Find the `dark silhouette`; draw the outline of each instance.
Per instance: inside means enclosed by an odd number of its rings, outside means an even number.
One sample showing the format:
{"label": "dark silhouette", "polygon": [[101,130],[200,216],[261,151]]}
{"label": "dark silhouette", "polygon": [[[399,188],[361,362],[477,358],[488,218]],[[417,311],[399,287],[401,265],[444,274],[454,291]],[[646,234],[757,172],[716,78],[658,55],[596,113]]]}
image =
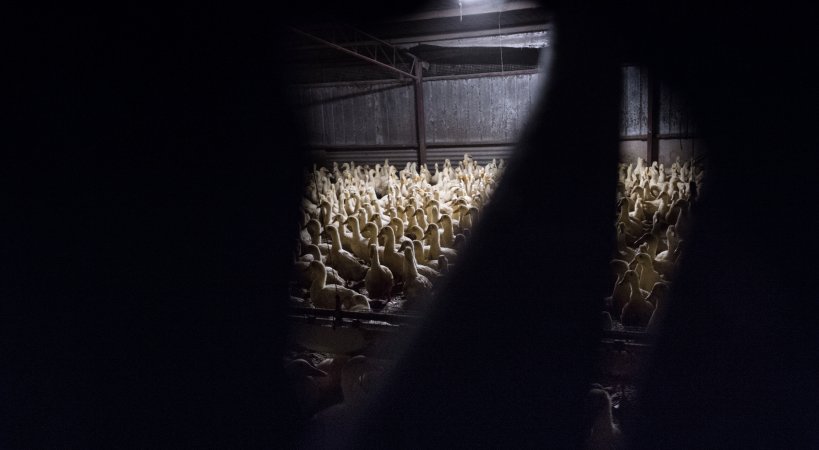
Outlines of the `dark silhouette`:
{"label": "dark silhouette", "polygon": [[[5,68],[14,80],[5,85],[4,156],[1,165],[3,234],[0,273],[0,445],[4,448],[71,447],[286,447],[303,436],[292,394],[286,389],[280,360],[286,329],[283,315],[302,164],[306,163],[281,81],[285,68],[277,66],[279,32],[289,19],[355,18],[386,12],[383,4],[339,2],[231,11],[211,7],[88,9],[76,6],[7,14]],[[817,193],[816,79],[812,11],[767,6],[640,2],[553,3],[557,33],[550,86],[509,169],[453,277],[375,405],[353,425],[312,442],[337,447],[507,447],[576,448],[582,441],[583,410],[599,333],[599,300],[608,294],[619,105],[619,64],[624,61],[643,64],[688,96],[710,150],[707,186],[700,192],[691,235],[642,392],[642,420],[624,428],[636,448],[810,448],[819,444],[816,287],[816,217],[810,210]]]}

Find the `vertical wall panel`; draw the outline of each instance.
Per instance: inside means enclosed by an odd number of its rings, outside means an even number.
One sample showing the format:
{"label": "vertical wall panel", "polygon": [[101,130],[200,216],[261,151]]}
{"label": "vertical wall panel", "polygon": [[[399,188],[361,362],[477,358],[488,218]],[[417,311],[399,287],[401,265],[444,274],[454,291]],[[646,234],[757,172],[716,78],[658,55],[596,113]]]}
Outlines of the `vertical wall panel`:
{"label": "vertical wall panel", "polygon": [[667,85],[663,83],[660,90],[660,125],[659,132],[662,134],[680,134],[687,135],[696,133],[695,127],[689,111],[684,99],[680,93],[673,90]]}
{"label": "vertical wall panel", "polygon": [[623,68],[621,115],[621,135],[626,136],[634,136],[647,134],[647,125],[648,93],[647,78],[645,72],[638,67],[629,66]]}
{"label": "vertical wall panel", "polygon": [[361,83],[363,84],[301,86],[294,89],[293,98],[299,108],[298,117],[307,129],[308,143],[315,146],[358,145],[406,145],[415,144],[414,97],[412,86],[387,83]]}
{"label": "vertical wall panel", "polygon": [[511,143],[516,141],[531,107],[530,84],[539,82],[539,74],[517,74],[513,75],[458,79],[430,80],[424,81],[425,97],[425,112],[428,119],[427,135],[429,144],[478,143]]}

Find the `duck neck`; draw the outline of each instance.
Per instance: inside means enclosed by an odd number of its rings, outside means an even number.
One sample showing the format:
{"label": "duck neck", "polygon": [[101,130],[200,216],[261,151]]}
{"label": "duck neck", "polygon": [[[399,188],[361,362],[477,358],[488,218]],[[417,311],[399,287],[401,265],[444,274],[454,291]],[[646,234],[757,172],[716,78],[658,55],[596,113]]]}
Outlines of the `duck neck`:
{"label": "duck neck", "polygon": [[619,221],[621,222],[628,223],[629,217],[629,213],[628,204],[626,203],[621,207]]}
{"label": "duck neck", "polygon": [[418,272],[417,265],[414,255],[410,254],[409,256],[406,256],[405,261],[406,270],[405,271],[408,279],[413,279],[418,276]]}
{"label": "duck neck", "polygon": [[318,270],[315,270],[313,274],[313,278],[310,289],[311,290],[311,297],[317,297],[312,294],[314,292],[321,291],[326,285],[326,270],[322,270],[320,274]]}
{"label": "duck neck", "polygon": [[385,235],[385,241],[384,252],[385,256],[387,255],[391,255],[395,254],[395,243],[394,245],[395,239],[393,233],[387,232]]}
{"label": "duck neck", "polygon": [[332,251],[333,252],[338,254],[341,247],[341,242],[339,234],[338,229],[332,229],[331,233]]}
{"label": "duck neck", "polygon": [[360,227],[359,229],[358,221],[354,220],[350,221],[350,226],[353,238],[359,240],[361,240]]}
{"label": "duck neck", "polygon": [[445,238],[449,240],[451,242],[454,238],[454,233],[453,226],[451,222],[452,221],[444,221],[443,227],[444,229],[444,234]]}
{"label": "duck neck", "polygon": [[630,297],[630,301],[634,301],[642,298],[639,285],[639,280],[637,277],[633,277],[630,281],[631,293]]}
{"label": "duck neck", "polygon": [[413,241],[414,252],[417,262],[424,264],[427,261],[425,257],[424,258],[423,244],[419,242],[415,241]]}
{"label": "duck neck", "polygon": [[440,242],[440,238],[439,234],[437,230],[433,230],[430,234],[430,255],[435,255],[432,257],[437,257],[441,251]]}

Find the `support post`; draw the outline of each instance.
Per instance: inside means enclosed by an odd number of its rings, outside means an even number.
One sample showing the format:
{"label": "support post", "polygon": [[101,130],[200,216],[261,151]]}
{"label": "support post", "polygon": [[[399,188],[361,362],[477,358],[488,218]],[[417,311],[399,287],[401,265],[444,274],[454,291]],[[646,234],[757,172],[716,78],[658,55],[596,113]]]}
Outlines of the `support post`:
{"label": "support post", "polygon": [[649,165],[654,161],[659,161],[659,116],[660,109],[659,100],[660,94],[659,83],[651,71],[647,72],[647,89],[648,93],[647,106],[647,149],[646,158]]}
{"label": "support post", "polygon": [[414,77],[415,107],[416,131],[418,154],[418,162],[419,166],[425,164],[427,159],[426,150],[426,139],[424,103],[422,73],[423,69],[422,64],[420,59],[416,59],[414,65]]}

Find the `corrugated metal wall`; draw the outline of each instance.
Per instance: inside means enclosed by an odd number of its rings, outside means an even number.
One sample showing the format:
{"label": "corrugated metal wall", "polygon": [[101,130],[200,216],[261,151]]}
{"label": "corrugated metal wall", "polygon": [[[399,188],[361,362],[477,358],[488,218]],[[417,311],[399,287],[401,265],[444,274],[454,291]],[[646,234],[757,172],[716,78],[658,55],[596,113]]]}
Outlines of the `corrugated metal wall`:
{"label": "corrugated metal wall", "polygon": [[622,87],[621,120],[621,127],[620,132],[621,136],[642,136],[648,133],[647,123],[648,105],[648,86],[647,77],[644,71],[637,67],[630,66],[623,68]]}
{"label": "corrugated metal wall", "polygon": [[[697,132],[693,120],[681,95],[662,82],[659,91],[659,105],[657,131],[659,135],[658,144],[659,163],[670,164],[678,158],[685,159],[698,156],[703,153],[702,141],[694,138]],[[648,78],[645,70],[634,66],[623,67],[623,99],[621,109],[621,135],[632,139],[622,141],[620,146],[621,160],[633,163],[639,157],[646,158],[647,153],[648,115]]]}
{"label": "corrugated metal wall", "polygon": [[517,139],[533,102],[532,93],[541,75],[536,74],[441,80],[431,80],[424,83],[424,100],[427,123],[427,145],[462,143],[512,143]]}
{"label": "corrugated metal wall", "polygon": [[414,93],[412,85],[392,83],[349,83],[345,84],[298,86],[294,91],[296,104],[300,106],[299,112],[308,134],[308,145],[316,146],[415,145]]}
{"label": "corrugated metal wall", "polygon": [[[308,143],[317,158],[333,161],[377,162],[387,158],[396,163],[416,160],[416,145],[413,86],[390,83],[345,84],[298,86],[294,91],[294,97],[299,109],[299,115],[307,130]],[[537,72],[502,76],[437,79],[427,79],[423,83],[426,121],[427,147],[427,158],[430,163],[441,162],[446,158],[459,159],[468,151],[476,159],[483,162],[496,158],[508,157],[535,100],[540,76]]]}
{"label": "corrugated metal wall", "polygon": [[[301,119],[307,132],[308,144],[320,160],[338,161],[377,162],[387,159],[399,165],[417,158],[413,85],[392,82],[362,82],[299,86],[292,90]],[[427,142],[427,158],[430,163],[441,162],[446,158],[459,160],[466,151],[481,162],[509,156],[541,89],[542,75],[538,73],[517,73],[497,76],[475,76],[425,80],[423,84]],[[648,81],[645,71],[635,67],[623,67],[623,100],[621,112],[621,136],[632,138],[621,144],[621,159],[633,162],[638,156],[645,157],[648,116]],[[678,156],[684,159],[701,152],[701,144],[689,138],[696,131],[681,96],[661,84],[659,104],[660,162],[670,163]]]}

